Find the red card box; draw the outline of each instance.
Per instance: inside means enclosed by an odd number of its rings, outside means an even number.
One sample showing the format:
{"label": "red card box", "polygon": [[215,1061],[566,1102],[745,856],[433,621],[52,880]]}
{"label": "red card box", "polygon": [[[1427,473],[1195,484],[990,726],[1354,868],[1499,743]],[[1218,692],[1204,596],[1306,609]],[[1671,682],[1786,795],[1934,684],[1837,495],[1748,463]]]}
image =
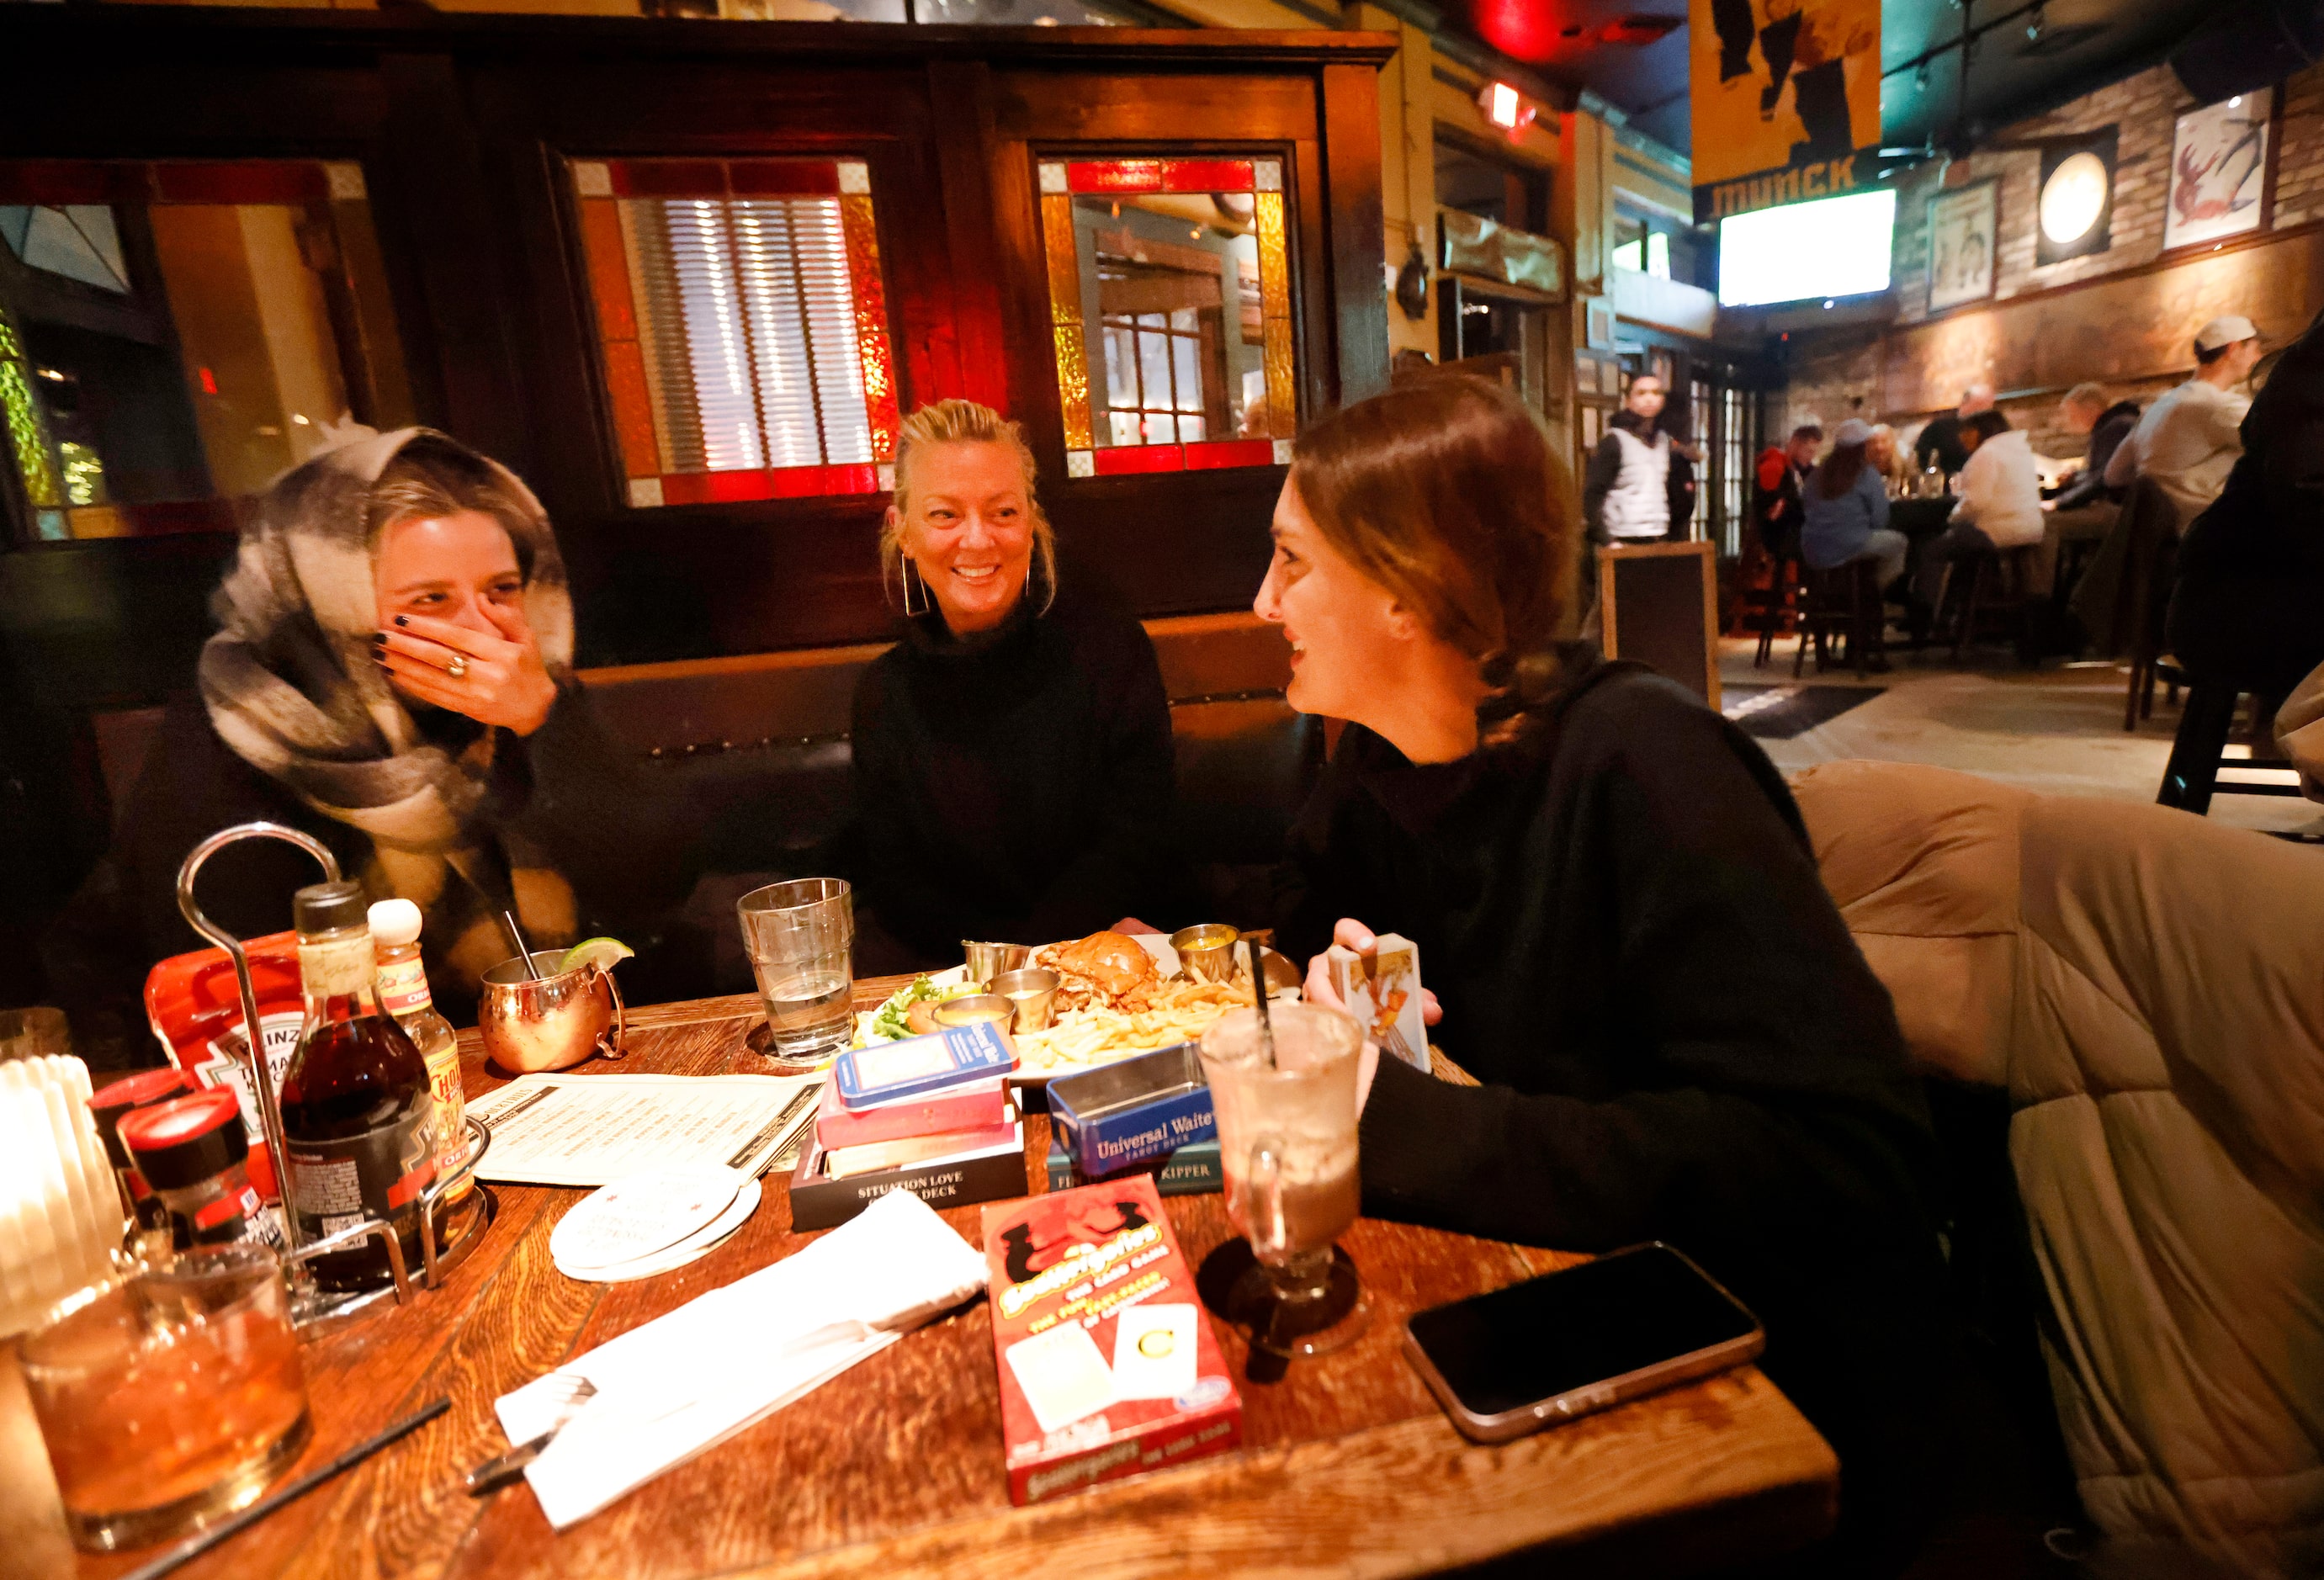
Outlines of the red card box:
{"label": "red card box", "polygon": [[[1016,1505],[1033,1503],[1115,1479],[1232,1450],[1240,1444],[1240,1401],[1151,1177],[1134,1173],[1119,1180],[984,1208],[983,1223],[1010,1495]],[[1194,1385],[1176,1398],[1119,1400],[1045,1434],[1009,1360],[1010,1346],[1072,1322],[1085,1327],[1102,1355],[1112,1355],[1118,1316],[1136,1305],[1193,1305],[1196,1348]]]}
{"label": "red card box", "polygon": [[1007,1122],[1007,1081],[1002,1078],[951,1091],[853,1110],[844,1107],[837,1093],[835,1076],[828,1076],[818,1106],[816,1125],[817,1141],[826,1151],[927,1134],[985,1128]]}

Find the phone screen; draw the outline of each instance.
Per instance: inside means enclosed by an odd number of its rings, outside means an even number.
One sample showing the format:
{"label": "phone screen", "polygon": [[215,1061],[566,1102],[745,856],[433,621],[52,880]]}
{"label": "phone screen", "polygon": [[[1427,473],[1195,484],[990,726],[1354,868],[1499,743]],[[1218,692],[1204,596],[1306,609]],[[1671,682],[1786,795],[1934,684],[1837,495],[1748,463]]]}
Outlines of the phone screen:
{"label": "phone screen", "polygon": [[1531,1406],[1564,1393],[1744,1337],[1756,1327],[1752,1316],[1668,1247],[1653,1245],[1609,1256],[1413,1316],[1409,1330],[1464,1407],[1488,1417]]}

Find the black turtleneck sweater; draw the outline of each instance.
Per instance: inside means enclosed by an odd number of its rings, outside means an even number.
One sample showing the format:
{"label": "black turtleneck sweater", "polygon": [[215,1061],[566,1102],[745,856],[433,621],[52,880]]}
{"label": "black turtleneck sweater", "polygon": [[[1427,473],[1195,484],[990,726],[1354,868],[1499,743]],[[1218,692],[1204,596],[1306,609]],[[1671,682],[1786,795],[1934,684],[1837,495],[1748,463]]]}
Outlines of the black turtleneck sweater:
{"label": "black turtleneck sweater", "polygon": [[1283,936],[1297,959],[1322,949],[1341,915],[1412,938],[1445,1013],[1434,1040],[1483,1085],[1460,1088],[1383,1059],[1360,1124],[1364,1211],[1516,1242],[1595,1252],[1664,1238],[1692,1255],[1756,1310],[1767,1328],[1766,1369],[1840,1453],[1849,1562],[1876,1569],[1912,1524],[1933,1428],[1917,1413],[1941,1349],[1936,1148],[1889,1001],[1822,887],[1803,824],[1783,781],[1756,744],[1680,688],[1637,666],[1578,663],[1540,739],[1443,765],[1416,767],[1370,730],[1351,727],[1292,839],[1300,885]]}
{"label": "black turtleneck sweater", "polygon": [[1039,943],[1085,935],[1147,905],[1159,878],[1159,855],[1173,798],[1173,761],[1168,703],[1151,640],[1134,619],[1064,591],[1046,614],[1035,615],[1031,598],[995,633],[955,639],[935,612],[907,622],[898,644],[866,668],[853,696],[853,751],[856,825],[851,859],[860,898],[889,933],[934,963],[958,960],[962,939]]}

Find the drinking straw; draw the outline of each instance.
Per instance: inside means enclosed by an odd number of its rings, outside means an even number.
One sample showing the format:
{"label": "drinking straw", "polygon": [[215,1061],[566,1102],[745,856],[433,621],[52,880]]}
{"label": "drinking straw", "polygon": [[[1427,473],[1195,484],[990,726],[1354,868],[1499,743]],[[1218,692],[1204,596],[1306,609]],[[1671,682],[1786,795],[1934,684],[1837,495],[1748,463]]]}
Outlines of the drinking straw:
{"label": "drinking straw", "polygon": [[1254,985],[1255,997],[1264,1047],[1270,1068],[1277,1066],[1276,1043],[1272,1027],[1260,942],[1256,937],[1246,940],[1250,970]]}
{"label": "drinking straw", "polygon": [[449,1397],[443,1397],[256,1503],[236,1516],[124,1576],[122,1580],[155,1580],[231,1538],[445,1413],[450,1408]]}
{"label": "drinking straw", "polygon": [[544,978],[533,959],[532,954],[512,910],[504,909],[500,914],[505,929],[531,979],[538,981]]}

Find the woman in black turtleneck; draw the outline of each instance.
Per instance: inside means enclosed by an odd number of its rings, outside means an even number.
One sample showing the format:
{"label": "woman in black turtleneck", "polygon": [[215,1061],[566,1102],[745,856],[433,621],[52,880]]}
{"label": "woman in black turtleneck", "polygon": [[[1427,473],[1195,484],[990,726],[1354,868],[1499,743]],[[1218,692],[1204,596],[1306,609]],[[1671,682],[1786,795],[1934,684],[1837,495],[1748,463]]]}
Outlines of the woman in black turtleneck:
{"label": "woman in black turtleneck", "polygon": [[1293,644],[1292,707],[1349,721],[1325,777],[1295,830],[1280,947],[1312,952],[1309,997],[1336,1005],[1320,952],[1333,940],[1365,953],[1390,928],[1417,944],[1442,1013],[1434,1038],[1483,1084],[1457,1086],[1366,1050],[1359,1137],[1364,1211],[1499,1239],[1594,1252],[1666,1238],[1755,1309],[1766,1326],[1766,1371],[1832,1443],[1841,1462],[1839,1533],[1821,1552],[1788,1558],[1784,1573],[1871,1576],[1902,1567],[1937,1495],[1941,1385],[1952,1355],[1938,1241],[1939,1156],[1889,1002],[1821,885],[1805,830],[1781,777],[1751,739],[1667,679],[1563,642],[1580,526],[1568,483],[1533,412],[1498,384],[1444,375],[1410,381],[1304,431],[1274,517],[1275,556],[1254,608]]}
{"label": "woman in black turtleneck", "polygon": [[1168,704],[1151,641],[1135,620],[1058,587],[1050,528],[1033,494],[1035,464],[1016,426],[979,404],[951,399],[914,413],[899,436],[895,500],[881,535],[884,571],[901,586],[906,615],[898,644],[867,668],[853,696],[853,747],[856,822],[853,860],[863,955],[884,932],[911,960],[862,961],[890,966],[957,962],[963,939],[1038,943],[1078,937],[1130,915],[1150,898],[1173,791]]}

